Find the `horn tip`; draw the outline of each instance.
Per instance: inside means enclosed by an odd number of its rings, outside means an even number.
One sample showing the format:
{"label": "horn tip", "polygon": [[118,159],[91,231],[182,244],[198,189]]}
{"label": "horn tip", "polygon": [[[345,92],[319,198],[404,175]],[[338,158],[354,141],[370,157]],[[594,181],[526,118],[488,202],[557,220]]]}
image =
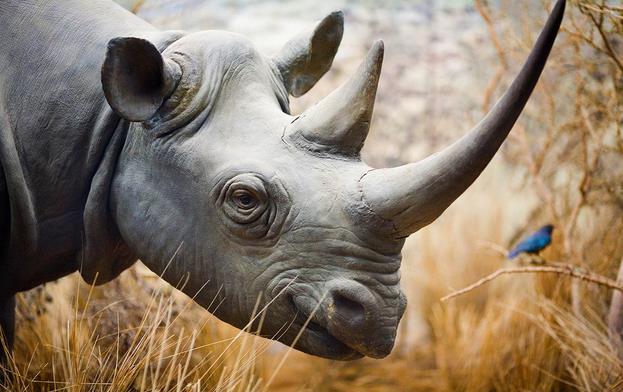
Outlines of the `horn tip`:
{"label": "horn tip", "polygon": [[552,19],[555,19],[558,24],[561,22],[563,17],[566,6],[566,0],[557,0],[552,11],[551,12]]}
{"label": "horn tip", "polygon": [[369,52],[372,59],[376,61],[382,60],[382,59],[384,55],[384,44],[383,40],[378,40],[373,43],[373,44]]}
{"label": "horn tip", "polygon": [[368,52],[367,60],[366,63],[374,68],[379,68],[378,70],[380,73],[380,68],[382,64],[384,55],[384,42],[381,40],[376,40]]}

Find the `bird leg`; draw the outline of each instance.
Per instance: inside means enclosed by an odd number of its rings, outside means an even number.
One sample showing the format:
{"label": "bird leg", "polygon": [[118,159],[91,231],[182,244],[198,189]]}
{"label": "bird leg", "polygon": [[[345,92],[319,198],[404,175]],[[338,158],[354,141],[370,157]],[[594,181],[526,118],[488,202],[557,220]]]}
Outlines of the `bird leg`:
{"label": "bird leg", "polygon": [[548,263],[538,254],[521,254],[518,258],[517,260],[519,265],[544,265]]}
{"label": "bird leg", "polygon": [[546,264],[546,262],[544,258],[539,254],[537,253],[538,254],[530,255],[529,260],[529,264],[536,265],[542,265]]}

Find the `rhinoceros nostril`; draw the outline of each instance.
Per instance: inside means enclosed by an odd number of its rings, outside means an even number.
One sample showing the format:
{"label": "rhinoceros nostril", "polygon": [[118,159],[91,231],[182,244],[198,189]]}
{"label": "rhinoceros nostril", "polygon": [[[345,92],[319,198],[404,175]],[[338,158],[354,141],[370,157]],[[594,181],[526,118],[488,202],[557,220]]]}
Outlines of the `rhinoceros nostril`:
{"label": "rhinoceros nostril", "polygon": [[364,306],[360,303],[349,298],[339,293],[333,293],[333,304],[335,312],[339,317],[346,320],[350,323],[354,325],[359,325],[363,323],[365,319],[365,310]]}

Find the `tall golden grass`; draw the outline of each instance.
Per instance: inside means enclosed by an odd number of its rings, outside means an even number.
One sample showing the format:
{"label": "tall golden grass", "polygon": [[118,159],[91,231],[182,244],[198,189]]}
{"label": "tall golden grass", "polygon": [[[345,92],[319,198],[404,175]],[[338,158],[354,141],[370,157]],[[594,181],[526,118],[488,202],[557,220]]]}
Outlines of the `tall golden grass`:
{"label": "tall golden grass", "polygon": [[[18,328],[15,350],[5,374],[7,391],[291,391],[623,391],[623,363],[620,348],[611,342],[606,322],[611,293],[606,289],[561,276],[541,275],[504,276],[465,295],[443,303],[438,300],[452,290],[460,288],[509,263],[491,245],[507,247],[538,225],[551,221],[556,227],[553,245],[542,255],[545,259],[572,264],[615,279],[623,253],[623,93],[623,7],[612,1],[570,1],[563,27],[547,69],[527,109],[502,153],[472,189],[435,223],[411,237],[404,250],[403,285],[410,301],[394,353],[384,360],[365,360],[343,363],[314,358],[226,326],[138,264],[109,285],[92,288],[75,275],[18,296]],[[482,109],[488,108],[528,49],[542,23],[544,3],[502,1],[496,6],[477,0],[476,7],[487,24],[498,56],[500,69],[487,88]]]}

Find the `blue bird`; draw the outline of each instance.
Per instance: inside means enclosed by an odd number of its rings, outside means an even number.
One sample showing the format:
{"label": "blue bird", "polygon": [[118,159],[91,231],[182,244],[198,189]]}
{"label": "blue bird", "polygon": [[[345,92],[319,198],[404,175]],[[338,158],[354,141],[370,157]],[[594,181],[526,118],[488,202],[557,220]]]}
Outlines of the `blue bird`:
{"label": "blue bird", "polygon": [[522,253],[533,254],[537,254],[551,244],[552,234],[554,227],[550,224],[544,226],[523,240],[512,249],[508,254],[508,259],[512,259]]}

